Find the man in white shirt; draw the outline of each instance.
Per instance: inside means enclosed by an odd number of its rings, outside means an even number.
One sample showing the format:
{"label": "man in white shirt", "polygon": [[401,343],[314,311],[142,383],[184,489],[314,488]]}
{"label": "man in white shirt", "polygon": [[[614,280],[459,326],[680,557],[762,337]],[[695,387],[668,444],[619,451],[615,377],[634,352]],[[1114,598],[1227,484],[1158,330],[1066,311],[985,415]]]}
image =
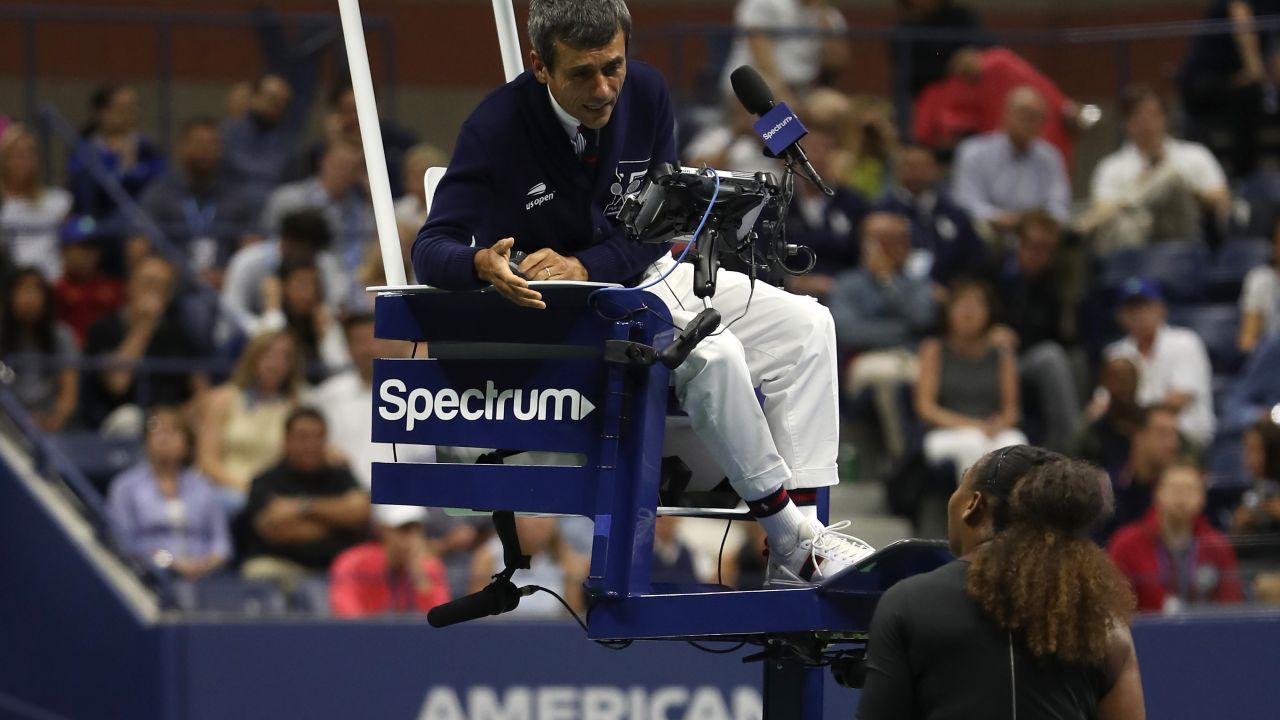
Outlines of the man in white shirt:
{"label": "man in white shirt", "polygon": [[1098,163],[1091,184],[1091,207],[1082,222],[1081,230],[1094,233],[1095,250],[1100,254],[1162,240],[1200,238],[1203,212],[1224,220],[1229,211],[1231,199],[1224,172],[1212,153],[1202,144],[1172,138],[1167,134],[1166,113],[1162,98],[1149,86],[1134,86],[1126,92],[1122,105],[1128,143]]}
{"label": "man in white shirt", "polygon": [[[390,445],[371,442],[374,391],[372,386],[374,360],[379,357],[403,357],[407,355],[407,344],[377,339],[374,334],[374,320],[372,315],[354,315],[346,318],[343,324],[347,343],[354,367],[327,380],[314,390],[311,401],[324,415],[329,428],[329,444],[344,455],[353,474],[366,491],[371,490],[371,470],[373,462],[391,462],[395,459]],[[435,462],[435,447],[406,445],[397,447],[396,457],[403,462]]]}
{"label": "man in white shirt", "polygon": [[779,99],[795,107],[797,99],[818,81],[823,72],[834,72],[847,64],[849,57],[848,41],[840,34],[847,28],[843,16],[825,0],[740,0],[735,11],[735,28],[740,34],[736,37],[725,68],[723,82],[725,90],[729,91],[728,75],[738,67],[745,64],[755,67]]}
{"label": "man in white shirt", "polygon": [[1021,86],[1010,92],[1006,99],[1004,122],[1001,130],[967,139],[958,146],[953,171],[952,196],[976,221],[998,235],[1013,232],[1025,212],[1038,209],[1047,212],[1061,223],[1067,221],[1070,209],[1071,191],[1065,163],[1055,147],[1040,137],[1048,112],[1044,98],[1031,86]]}
{"label": "man in white shirt", "polygon": [[1109,346],[1104,353],[1107,359],[1122,357],[1131,358],[1139,368],[1138,403],[1143,406],[1164,405],[1174,408],[1179,412],[1178,427],[1186,439],[1203,449],[1212,439],[1216,423],[1212,402],[1211,368],[1204,342],[1193,330],[1166,325],[1167,308],[1155,283],[1147,279],[1130,278],[1121,290],[1120,324],[1129,332],[1125,338]]}

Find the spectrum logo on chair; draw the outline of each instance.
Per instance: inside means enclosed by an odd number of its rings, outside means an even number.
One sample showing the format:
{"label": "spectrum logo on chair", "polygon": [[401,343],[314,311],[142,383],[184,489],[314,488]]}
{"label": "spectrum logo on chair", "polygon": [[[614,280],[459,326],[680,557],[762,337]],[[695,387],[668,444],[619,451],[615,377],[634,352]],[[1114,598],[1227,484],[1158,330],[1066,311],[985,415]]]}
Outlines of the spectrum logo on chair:
{"label": "spectrum logo on chair", "polygon": [[441,420],[503,420],[509,417],[522,421],[563,420],[579,421],[584,419],[595,409],[595,405],[575,389],[499,389],[493,381],[486,382],[484,389],[473,388],[460,391],[450,388],[440,388],[435,391],[419,388],[409,391],[403,380],[387,379],[379,388],[380,403],[377,412],[386,421],[406,420],[406,431],[412,431],[415,424],[435,417]]}

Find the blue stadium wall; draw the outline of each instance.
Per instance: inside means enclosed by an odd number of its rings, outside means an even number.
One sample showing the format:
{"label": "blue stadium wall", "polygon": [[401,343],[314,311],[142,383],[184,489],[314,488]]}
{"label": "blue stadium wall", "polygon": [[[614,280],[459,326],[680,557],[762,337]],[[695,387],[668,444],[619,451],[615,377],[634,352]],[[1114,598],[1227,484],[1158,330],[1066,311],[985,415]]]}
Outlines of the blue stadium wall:
{"label": "blue stadium wall", "polygon": [[[576,626],[565,624],[481,623],[437,632],[419,623],[314,621],[142,622],[7,467],[0,463],[0,717],[39,718],[217,719],[370,717],[405,720],[606,718],[744,720],[760,716],[759,665],[743,665],[739,656],[711,656],[676,643],[645,643],[624,651],[609,651],[584,640]],[[1188,619],[1143,619],[1135,625],[1150,718],[1274,718],[1280,693],[1274,674],[1280,666],[1280,615]],[[852,718],[858,695],[827,682],[827,718]]]}

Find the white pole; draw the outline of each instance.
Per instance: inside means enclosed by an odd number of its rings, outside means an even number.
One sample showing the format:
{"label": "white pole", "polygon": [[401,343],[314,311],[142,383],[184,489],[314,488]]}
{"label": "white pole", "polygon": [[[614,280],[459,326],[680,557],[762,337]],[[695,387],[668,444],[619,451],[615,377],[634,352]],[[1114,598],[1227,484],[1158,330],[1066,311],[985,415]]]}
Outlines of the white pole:
{"label": "white pole", "polygon": [[493,7],[506,82],[510,82],[523,72],[524,66],[520,44],[519,32],[517,27],[512,0],[493,0]]}
{"label": "white pole", "polygon": [[385,160],[379,120],[358,0],[338,0],[348,61],[355,98],[368,177],[387,285],[400,286],[407,284],[403,259]]}

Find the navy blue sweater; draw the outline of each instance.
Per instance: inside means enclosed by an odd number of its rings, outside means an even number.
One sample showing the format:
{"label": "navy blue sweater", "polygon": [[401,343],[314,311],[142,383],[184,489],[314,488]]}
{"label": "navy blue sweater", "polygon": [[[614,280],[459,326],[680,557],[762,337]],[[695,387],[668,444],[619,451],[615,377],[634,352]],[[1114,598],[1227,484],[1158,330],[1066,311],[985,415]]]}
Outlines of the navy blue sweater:
{"label": "navy blue sweater", "polygon": [[547,87],[527,72],[487,96],[463,124],[450,164],[434,195],[430,217],[419,233],[412,250],[413,266],[420,282],[443,289],[464,290],[483,286],[474,269],[474,254],[505,237],[514,237],[515,249],[531,253],[544,247],[580,260],[592,281],[633,284],[647,266],[668,249],[666,245],[631,243],[615,217],[625,191],[637,189],[652,161],[676,162],[673,113],[665,82],[655,68],[628,60],[627,75],[609,123],[600,130],[598,156],[594,172],[586,170],[573,151],[572,142],[555,113]]}

